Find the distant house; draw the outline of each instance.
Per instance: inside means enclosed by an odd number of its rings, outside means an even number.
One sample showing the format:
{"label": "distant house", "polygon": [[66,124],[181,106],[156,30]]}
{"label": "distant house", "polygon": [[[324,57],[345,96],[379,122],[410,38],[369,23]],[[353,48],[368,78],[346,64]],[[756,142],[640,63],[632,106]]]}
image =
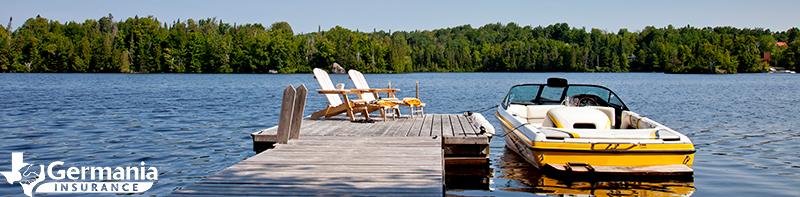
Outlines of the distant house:
{"label": "distant house", "polygon": [[789,46],[785,43],[787,42],[777,42],[776,45],[779,46]]}

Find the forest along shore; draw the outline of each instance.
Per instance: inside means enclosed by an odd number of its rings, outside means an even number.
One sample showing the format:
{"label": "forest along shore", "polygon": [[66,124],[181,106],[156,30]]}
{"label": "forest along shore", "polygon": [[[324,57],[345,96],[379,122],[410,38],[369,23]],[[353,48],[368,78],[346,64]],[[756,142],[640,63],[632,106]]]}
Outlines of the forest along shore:
{"label": "forest along shore", "polygon": [[355,31],[338,26],[315,32],[294,32],[288,22],[277,22],[267,26],[260,24],[229,24],[215,18],[166,22],[162,22],[153,16],[117,20],[110,14],[97,20],[88,19],[81,23],[72,21],[63,23],[39,16],[27,19],[21,26],[14,27],[11,19],[6,26],[0,25],[0,72],[117,73],[271,73],[288,73],[309,72],[314,68],[329,68],[334,63],[367,73],[446,72],[653,72],[680,73],[743,73],[764,72],[773,67],[797,70],[800,65],[800,30],[795,27],[782,32],[759,28],[709,27],[698,28],[690,26],[676,28],[671,25],[660,28],[648,26],[634,33],[622,28],[618,32],[572,27],[565,23],[558,23],[545,26],[521,26],[515,23],[501,24],[489,24],[476,28],[466,25],[456,27],[421,31]]}

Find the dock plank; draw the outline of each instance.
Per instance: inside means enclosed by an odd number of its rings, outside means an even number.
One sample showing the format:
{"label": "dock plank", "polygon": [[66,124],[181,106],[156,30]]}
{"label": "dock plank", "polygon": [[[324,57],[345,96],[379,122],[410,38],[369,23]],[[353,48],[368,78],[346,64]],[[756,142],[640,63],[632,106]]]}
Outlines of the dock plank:
{"label": "dock plank", "polygon": [[398,132],[398,136],[417,137],[419,137],[418,132],[419,131],[415,132],[414,129],[415,127],[420,126],[420,122],[415,118],[412,118],[411,120],[411,124],[409,124],[407,129],[404,133],[402,129],[399,134]]}
{"label": "dock plank", "polygon": [[412,126],[409,132],[409,136],[415,136],[426,137],[430,137],[429,133],[424,133],[422,132],[422,128],[425,123],[424,120],[426,120],[422,117],[416,117],[415,119],[414,117],[415,124],[413,125]]}
{"label": "dock plank", "polygon": [[358,122],[351,124],[348,125],[351,127],[346,127],[345,130],[341,132],[346,133],[346,136],[370,136],[378,126],[384,124],[389,121],[383,121],[383,119],[379,116],[381,115],[374,114],[370,114],[371,120],[374,122],[364,123]]}
{"label": "dock plank", "polygon": [[432,124],[432,116],[428,115],[426,115],[422,117],[423,121],[422,119],[423,122],[422,126],[420,130],[420,135],[433,136],[435,135],[432,132],[431,126]]}
{"label": "dock plank", "polygon": [[441,115],[442,121],[441,126],[442,124],[442,136],[446,137],[450,137],[455,136],[455,132],[454,132],[451,120],[449,115]]}
{"label": "dock plank", "polygon": [[328,129],[325,129],[329,131],[323,136],[352,136],[351,131],[353,131],[353,129],[359,129],[364,126],[368,126],[365,124],[367,123],[353,122],[349,124],[327,124],[326,127],[332,127]]}
{"label": "dock plank", "polygon": [[375,122],[373,126],[371,127],[369,131],[363,133],[364,136],[374,136],[372,137],[382,136],[386,129],[390,127],[395,124],[398,120],[394,120],[388,119],[388,121],[379,121]]}
{"label": "dock plank", "polygon": [[409,118],[409,119],[405,121],[405,123],[398,128],[397,131],[393,136],[398,137],[403,137],[408,136],[409,131],[411,127],[415,124],[415,119],[411,118]]}
{"label": "dock plank", "polygon": [[466,116],[462,115],[457,115],[457,117],[461,126],[461,127],[463,130],[463,135],[466,136],[476,136],[480,135],[469,122],[468,118]]}
{"label": "dock plank", "polygon": [[393,173],[416,174],[426,174],[435,173],[435,171],[429,171],[425,169],[435,167],[437,166],[422,166],[418,168],[413,168],[397,165],[386,165],[382,166],[366,165],[319,165],[307,164],[285,165],[245,165],[238,165],[234,167],[230,167],[229,169],[245,170],[262,170],[273,171],[296,172],[305,172],[309,173],[322,172],[337,172],[360,173]]}
{"label": "dock plank", "polygon": [[302,123],[301,124],[301,130],[300,134],[301,136],[306,135],[315,135],[324,131],[325,122],[321,121],[317,121],[304,119]]}
{"label": "dock plank", "polygon": [[353,136],[352,132],[358,129],[362,129],[367,126],[368,126],[367,123],[355,122],[354,122],[350,124],[334,124],[332,125],[336,127],[328,130],[333,131],[325,135],[328,136]]}
{"label": "dock plank", "polygon": [[442,129],[442,116],[438,115],[430,115],[432,119],[432,123],[431,127],[432,131],[431,130],[432,135],[444,136],[444,133]]}
{"label": "dock plank", "polygon": [[407,124],[411,124],[409,123],[414,120],[412,120],[408,118],[405,118],[401,120],[403,122],[396,123],[388,129],[384,136],[396,136],[403,126],[403,125]]}
{"label": "dock plank", "polygon": [[406,119],[407,118],[400,118],[393,121],[387,121],[388,124],[383,125],[384,127],[383,126],[379,132],[376,136],[389,136],[389,134],[390,130],[394,127],[399,127],[398,124],[402,124]]}
{"label": "dock plank", "polygon": [[376,121],[372,123],[370,123],[365,129],[360,131],[358,130],[354,130],[353,134],[355,135],[353,136],[377,136],[374,134],[378,133],[382,133],[382,127],[386,127],[384,125],[390,124],[390,122],[388,121]]}
{"label": "dock plank", "polygon": [[465,136],[466,134],[465,128],[463,128],[459,117],[461,116],[459,115],[449,115],[449,116],[451,120],[451,124],[453,128],[454,136]]}

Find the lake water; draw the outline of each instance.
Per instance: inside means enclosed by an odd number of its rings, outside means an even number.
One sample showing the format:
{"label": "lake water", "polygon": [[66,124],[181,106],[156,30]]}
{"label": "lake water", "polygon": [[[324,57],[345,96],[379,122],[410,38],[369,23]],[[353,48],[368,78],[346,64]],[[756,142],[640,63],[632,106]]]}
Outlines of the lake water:
{"label": "lake water", "polygon": [[[327,106],[326,98],[313,92],[320,87],[311,74],[249,75],[241,74],[0,74],[0,171],[11,171],[11,152],[25,151],[24,159],[26,163],[47,165],[55,161],[64,161],[64,169],[73,166],[138,166],[143,161],[147,167],[158,167],[158,181],[144,195],[165,195],[226,168],[254,155],[250,133],[276,125],[282,91],[287,86],[304,84],[312,91],[308,96],[305,115]],[[693,180],[670,182],[673,186],[650,189],[687,191],[695,196],[800,196],[800,79],[800,75],[782,74],[692,75],[673,75],[657,73],[415,73],[411,74],[366,74],[366,78],[372,87],[386,87],[390,79],[393,88],[401,88],[398,97],[414,97],[414,81],[420,81],[420,99],[427,103],[426,113],[457,113],[487,109],[497,105],[512,85],[523,83],[543,83],[547,77],[566,77],[572,83],[587,83],[603,85],[615,91],[631,110],[650,118],[689,136],[697,149],[693,168],[695,172]],[[542,186],[542,176],[510,152],[505,151],[503,139],[496,137],[491,144],[491,159],[494,172],[490,191],[452,191],[447,193],[463,195],[517,196],[548,193],[556,190]],[[0,196],[24,196],[20,185],[0,181]],[[333,83],[345,83],[346,88],[354,87],[346,75],[331,75]],[[493,109],[482,113],[499,129]]]}

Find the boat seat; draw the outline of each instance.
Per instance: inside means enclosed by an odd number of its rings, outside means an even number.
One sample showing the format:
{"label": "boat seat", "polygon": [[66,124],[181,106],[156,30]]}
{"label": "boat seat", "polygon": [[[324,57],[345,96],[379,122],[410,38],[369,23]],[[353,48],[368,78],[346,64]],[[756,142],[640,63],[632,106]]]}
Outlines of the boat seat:
{"label": "boat seat", "polygon": [[601,111],[607,115],[610,121],[612,129],[613,128],[617,125],[615,125],[616,121],[615,116],[615,109],[611,107],[595,106],[586,106],[589,108],[597,109]]}
{"label": "boat seat", "polygon": [[527,107],[527,115],[526,119],[529,124],[537,125],[541,125],[544,121],[548,111],[554,108],[564,107],[561,105],[530,105],[528,106]]}
{"label": "boat seat", "polygon": [[512,114],[516,114],[520,118],[524,119],[530,124],[537,126],[541,126],[546,116],[547,112],[551,109],[564,106],[560,105],[515,105],[511,104],[506,110]]}
{"label": "boat seat", "polygon": [[[551,109],[565,107],[561,105],[510,105],[507,110],[513,114],[515,114],[522,119],[526,119],[528,123],[537,126],[543,125],[544,121],[547,116],[547,112]],[[604,113],[609,119],[612,127],[614,126],[615,120],[615,112],[614,108],[608,107],[594,106],[590,106],[586,108],[596,109]]]}
{"label": "boat seat", "polygon": [[551,109],[546,113],[547,115],[542,123],[542,127],[552,127],[570,129],[577,128],[588,128],[585,126],[591,126],[590,129],[612,129],[610,120],[606,114],[599,109],[582,107],[561,107]]}

